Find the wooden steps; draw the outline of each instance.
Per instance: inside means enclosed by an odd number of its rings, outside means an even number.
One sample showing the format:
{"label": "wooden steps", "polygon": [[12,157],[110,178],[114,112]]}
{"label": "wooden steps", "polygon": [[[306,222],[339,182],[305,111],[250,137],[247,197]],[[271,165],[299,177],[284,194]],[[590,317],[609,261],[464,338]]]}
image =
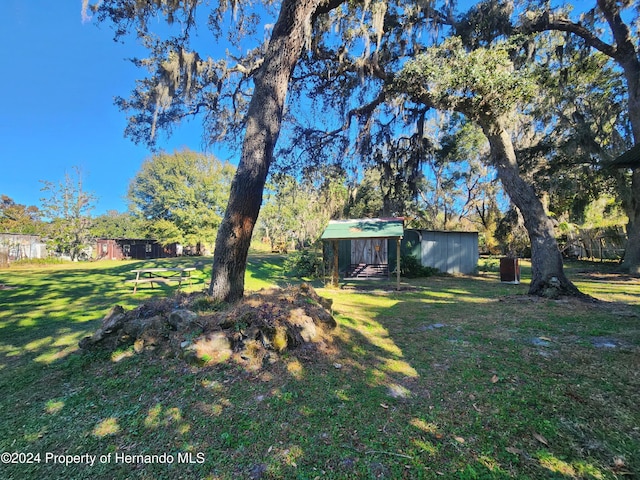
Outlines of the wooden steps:
{"label": "wooden steps", "polygon": [[350,265],[345,275],[345,278],[355,279],[360,278],[385,278],[389,276],[388,264],[369,264],[361,263],[359,264],[354,264]]}

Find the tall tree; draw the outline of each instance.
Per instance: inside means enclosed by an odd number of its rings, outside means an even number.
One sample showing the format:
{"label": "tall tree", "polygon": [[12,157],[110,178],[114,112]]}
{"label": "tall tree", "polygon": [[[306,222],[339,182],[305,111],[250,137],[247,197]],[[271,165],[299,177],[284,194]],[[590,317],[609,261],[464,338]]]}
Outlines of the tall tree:
{"label": "tall tree", "polygon": [[[573,20],[565,9],[537,8],[540,2],[530,2],[530,10],[524,15],[520,30],[531,32],[554,30],[570,33],[582,39],[587,47],[601,52],[611,58],[622,70],[627,86],[628,113],[635,144],[640,143],[640,48],[637,39],[640,32],[639,11],[636,2],[625,0],[595,0],[591,9],[581,14],[580,20]],[[635,169],[632,174],[632,193],[625,205],[629,221],[627,227],[628,238],[624,261],[624,265],[631,273],[640,274],[640,169]],[[624,16],[625,10],[628,16]]]}
{"label": "tall tree", "polygon": [[231,301],[241,298],[244,291],[244,277],[250,240],[262,202],[263,191],[276,143],[279,135],[290,77],[307,41],[312,17],[325,2],[321,0],[284,0],[270,39],[263,63],[254,79],[255,87],[248,110],[246,128],[241,157],[237,172],[232,184],[228,207],[216,241],[212,278],[209,292],[213,297]]}
{"label": "tall tree", "polygon": [[11,198],[3,194],[0,197],[0,232],[27,234],[38,234],[42,232],[41,211],[35,206],[29,206],[18,204]]}
{"label": "tall tree", "polygon": [[178,243],[189,246],[198,247],[203,244],[212,245],[224,211],[234,170],[230,164],[221,162],[211,155],[206,155],[184,149],[170,154],[164,152],[153,155],[144,162],[140,170],[132,180],[129,187],[128,197],[133,213],[147,223],[150,233],[163,244]]}
{"label": "tall tree", "polygon": [[141,239],[150,237],[150,233],[147,224],[147,222],[129,212],[124,213],[113,210],[109,210],[104,214],[94,217],[90,230],[91,234],[94,238],[103,238],[105,239],[116,238]]}
{"label": "tall tree", "polygon": [[64,179],[57,183],[42,180],[43,186],[40,190],[45,193],[45,197],[41,198],[43,218],[47,221],[46,232],[49,244],[53,250],[61,254],[69,255],[72,261],[78,260],[90,245],[91,236],[90,231],[91,221],[90,212],[94,207],[94,203],[96,198],[94,194],[85,190],[83,184],[82,171],[77,167],[73,167],[73,174],[66,173]]}
{"label": "tall tree", "polygon": [[532,279],[528,293],[538,295],[553,292],[568,294],[579,294],[578,290],[564,274],[562,257],[556,241],[554,228],[534,188],[522,178],[511,135],[512,117],[519,102],[533,94],[533,86],[525,73],[516,70],[509,56],[509,45],[504,45],[467,51],[458,37],[448,38],[441,46],[430,48],[407,63],[397,77],[396,86],[399,92],[406,93],[412,100],[435,108],[458,111],[477,123],[482,129],[491,146],[491,162],[497,171],[503,187],[522,215],[531,242],[532,264]]}
{"label": "tall tree", "polygon": [[[234,71],[253,79],[253,92],[244,117],[241,103],[244,99],[241,89],[229,95],[232,109],[224,112],[243,119],[234,124],[245,131],[240,161],[232,183],[228,205],[216,239],[210,294],[219,299],[233,301],[242,298],[247,255],[251,237],[260,208],[265,183],[280,130],[289,80],[304,47],[308,44],[311,25],[316,14],[340,4],[342,0],[284,0],[267,45],[248,54],[247,65],[238,63]],[[122,108],[135,110],[139,113],[129,124],[129,133],[136,137],[153,138],[158,125],[170,126],[174,122],[203,108],[208,110],[207,122],[213,138],[233,119],[228,116],[218,115],[223,85],[228,79],[229,70],[225,61],[206,60],[189,48],[189,37],[197,21],[196,8],[206,2],[200,0],[141,2],[134,0],[104,0],[93,6],[101,19],[109,19],[115,23],[117,34],[125,34],[132,23],[136,23],[138,36],[151,48],[152,57],[146,61],[138,61],[139,65],[156,66],[156,74],[140,84],[130,100],[120,100]],[[148,27],[150,18],[159,13],[171,24],[179,17],[182,21],[181,33],[162,43],[153,37]],[[238,32],[255,19],[243,17],[243,7],[250,2],[220,2],[209,17],[209,23],[219,34],[222,22],[220,17],[230,5],[241,12]]]}

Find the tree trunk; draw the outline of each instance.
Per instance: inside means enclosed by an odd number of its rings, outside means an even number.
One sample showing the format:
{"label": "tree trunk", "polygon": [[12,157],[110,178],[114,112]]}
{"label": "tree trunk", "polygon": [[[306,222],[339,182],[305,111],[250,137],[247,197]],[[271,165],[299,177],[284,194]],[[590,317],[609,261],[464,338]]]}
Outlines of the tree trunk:
{"label": "tree trunk", "polygon": [[[627,84],[628,98],[628,114],[632,129],[635,144],[640,143],[640,61],[637,57],[639,53],[628,26],[623,22],[617,3],[606,0],[598,0],[598,4],[604,15],[612,31],[616,44],[616,54],[614,58],[622,67]],[[632,175],[631,196],[627,210],[629,221],[627,225],[627,233],[628,237],[623,264],[623,268],[631,274],[640,275],[640,169],[636,168]]]}
{"label": "tree trunk", "polygon": [[231,302],[240,299],[244,292],[244,280],[247,256],[252,234],[261,206],[264,186],[280,129],[289,80],[305,43],[305,27],[322,0],[284,0],[265,55],[263,64],[254,81],[254,91],[249,107],[240,163],[232,182],[228,205],[216,239],[212,276],[209,294],[217,299]]}
{"label": "tree trunk", "polygon": [[636,168],[632,176],[630,207],[628,208],[627,212],[629,219],[627,226],[627,243],[624,256],[623,265],[623,269],[633,275],[640,276],[640,168]]}
{"label": "tree trunk", "polygon": [[[636,167],[632,174],[631,187],[631,195],[626,212],[629,218],[627,226],[627,241],[623,263],[623,269],[633,275],[640,276],[640,167]],[[634,55],[627,63],[622,63],[627,81],[628,93],[628,113],[633,133],[635,144],[640,143],[640,63]]]}
{"label": "tree trunk", "polygon": [[572,295],[581,295],[578,289],[567,279],[564,273],[562,257],[555,238],[553,226],[545,211],[543,206],[533,187],[522,179],[520,175],[515,153],[511,138],[500,121],[485,118],[478,121],[490,143],[492,160],[505,190],[522,215],[531,243],[532,278],[528,294],[543,296]]}

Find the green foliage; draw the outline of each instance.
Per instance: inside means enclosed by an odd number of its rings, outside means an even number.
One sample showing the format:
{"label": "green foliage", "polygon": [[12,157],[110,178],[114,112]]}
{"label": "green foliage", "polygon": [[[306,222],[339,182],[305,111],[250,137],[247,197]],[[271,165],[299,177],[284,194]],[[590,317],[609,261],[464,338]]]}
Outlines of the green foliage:
{"label": "green foliage", "polygon": [[401,275],[407,278],[416,278],[433,276],[439,273],[439,270],[433,267],[426,266],[422,266],[419,260],[413,255],[405,255],[401,255],[400,262]]}
{"label": "green foliage", "polygon": [[305,248],[312,244],[318,239],[329,220],[342,209],[346,196],[346,189],[341,178],[337,178],[330,175],[320,180],[317,184],[309,179],[304,179],[300,181],[293,177],[285,174],[276,174],[271,178],[271,182],[267,189],[258,222],[258,227],[270,242],[273,250],[282,245],[296,244],[296,248]]}
{"label": "green foliage", "polygon": [[76,260],[83,256],[91,244],[91,235],[90,230],[91,222],[90,211],[94,208],[95,194],[84,191],[81,170],[77,167],[73,167],[74,175],[66,173],[64,180],[56,184],[49,181],[41,181],[44,185],[41,190],[47,196],[41,199],[43,217],[48,220],[45,231],[48,239],[49,248],[58,254],[69,255],[72,260]]}
{"label": "green foliage", "polygon": [[306,249],[302,249],[288,254],[284,262],[283,268],[287,275],[298,277],[319,277],[322,273],[322,260],[317,253],[312,250]]}
{"label": "green foliage", "polygon": [[364,171],[364,173],[357,183],[350,188],[350,194],[344,210],[346,218],[372,218],[381,216],[383,208],[382,193],[380,184],[382,179],[378,168],[369,168]]}
{"label": "green foliage", "polygon": [[140,239],[150,237],[148,228],[144,220],[129,213],[122,213],[112,210],[104,214],[94,218],[90,229],[91,235],[95,238],[121,238]]}
{"label": "green foliage", "polygon": [[584,213],[584,222],[581,228],[601,228],[620,227],[627,224],[628,220],[619,202],[612,195],[603,195],[588,204]]}
{"label": "green foliage", "polygon": [[460,111],[473,118],[485,115],[499,117],[509,112],[517,105],[530,99],[534,93],[534,85],[528,72],[514,67],[509,52],[513,45],[505,42],[499,43],[487,48],[480,48],[470,51],[465,50],[460,37],[449,37],[440,45],[431,47],[406,63],[398,75],[395,84],[395,89],[400,93],[406,93],[414,100],[440,109]]}
{"label": "green foliage", "polygon": [[43,225],[41,221],[41,213],[36,206],[27,206],[15,203],[11,198],[5,195],[0,195],[0,233],[38,234],[43,231]]}
{"label": "green foliage", "polygon": [[234,169],[230,164],[221,162],[212,156],[198,153],[186,149],[172,154],[164,153],[157,154],[146,160],[130,184],[128,195],[132,210],[136,216],[148,222],[149,232],[163,244],[180,243],[186,246],[196,246],[202,243],[212,245],[225,208]]}

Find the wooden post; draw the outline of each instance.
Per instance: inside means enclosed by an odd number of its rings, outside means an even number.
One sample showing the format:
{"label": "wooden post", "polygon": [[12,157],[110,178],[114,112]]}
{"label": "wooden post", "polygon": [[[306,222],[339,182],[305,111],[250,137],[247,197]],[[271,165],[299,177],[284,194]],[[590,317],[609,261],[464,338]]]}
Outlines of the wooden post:
{"label": "wooden post", "polygon": [[332,240],[333,259],[332,276],[332,280],[331,284],[335,287],[337,287],[339,283],[339,240]]}
{"label": "wooden post", "polygon": [[396,257],[397,255],[396,263],[397,289],[399,292],[400,288],[400,272],[401,258],[400,260],[401,254],[401,238],[399,237],[396,241]]}

